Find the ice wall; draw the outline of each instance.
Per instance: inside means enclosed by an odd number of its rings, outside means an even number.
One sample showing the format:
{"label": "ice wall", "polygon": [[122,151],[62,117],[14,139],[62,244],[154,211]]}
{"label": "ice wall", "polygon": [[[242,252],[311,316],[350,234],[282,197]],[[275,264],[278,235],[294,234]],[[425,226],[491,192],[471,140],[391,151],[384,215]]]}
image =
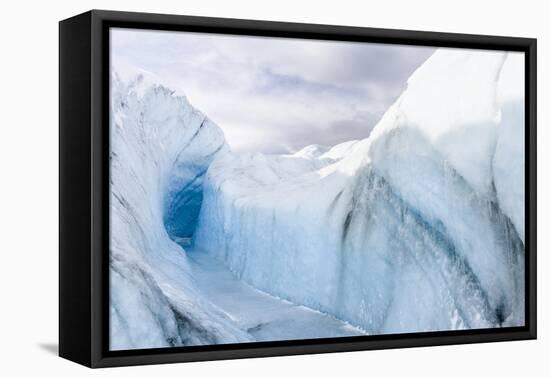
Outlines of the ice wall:
{"label": "ice wall", "polygon": [[485,51],[440,49],[409,79],[408,88],[388,111],[367,140],[348,142],[328,150],[313,146],[290,156],[267,156],[259,154],[225,154],[211,164],[203,185],[204,197],[194,243],[224,260],[237,275],[254,286],[278,296],[334,315],[372,333],[388,333],[522,325],[524,321],[524,218],[523,83],[522,55]]}
{"label": "ice wall", "polygon": [[111,186],[110,202],[111,206],[110,295],[110,346],[111,350],[250,341],[250,336],[241,330],[224,314],[203,296],[193,282],[183,249],[169,238],[191,236],[200,206],[202,177],[212,159],[218,154],[227,150],[222,131],[202,114],[193,108],[186,99],[161,86],[150,84],[144,75],[121,79],[117,73],[111,79],[111,144],[110,148]]}

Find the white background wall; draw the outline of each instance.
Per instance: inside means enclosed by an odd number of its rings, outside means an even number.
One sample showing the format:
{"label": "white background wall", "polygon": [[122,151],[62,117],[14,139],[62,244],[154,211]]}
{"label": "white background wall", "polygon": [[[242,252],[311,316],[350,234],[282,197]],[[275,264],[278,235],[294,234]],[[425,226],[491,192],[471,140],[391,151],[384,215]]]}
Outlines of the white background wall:
{"label": "white background wall", "polygon": [[[383,376],[459,377],[480,376],[547,376],[550,372],[550,328],[544,318],[548,313],[548,259],[545,254],[549,246],[549,205],[550,178],[545,164],[550,161],[549,136],[547,132],[549,76],[545,68],[549,66],[550,30],[544,1],[488,1],[472,0],[440,1],[434,0],[322,1],[274,0],[268,1],[162,0],[84,1],[7,1],[3,3],[0,25],[0,178],[0,375],[4,377],[31,376],[98,376],[119,377],[218,376],[271,377],[344,376],[357,375],[374,377]],[[58,159],[58,21],[92,8],[331,24],[534,37],[539,39],[538,191],[539,269],[539,341],[533,341],[348,353],[111,369],[92,371],[54,356],[57,340]]]}

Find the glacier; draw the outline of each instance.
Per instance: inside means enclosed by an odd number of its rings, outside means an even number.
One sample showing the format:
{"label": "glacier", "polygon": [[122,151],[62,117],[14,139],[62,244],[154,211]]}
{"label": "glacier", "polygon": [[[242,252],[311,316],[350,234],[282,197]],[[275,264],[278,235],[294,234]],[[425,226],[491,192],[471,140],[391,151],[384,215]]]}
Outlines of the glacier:
{"label": "glacier", "polygon": [[186,97],[174,92],[147,73],[113,73],[111,80],[111,147],[110,346],[111,350],[359,335],[516,326],[524,325],[524,235],[524,82],[522,54],[475,50],[439,49],[409,78],[406,90],[388,110],[366,139],[349,141],[333,146],[310,145],[293,154],[233,153],[220,128],[190,104]]}
{"label": "glacier", "polygon": [[366,140],[345,142],[326,151],[315,146],[307,147],[294,155],[279,156],[228,153],[212,162],[203,185],[203,202],[194,241],[198,246],[222,259],[238,277],[256,287],[278,296],[336,316],[372,334],[480,328],[524,325],[524,289],[523,120],[522,54],[481,51],[438,49],[409,79],[407,89],[385,114]]}

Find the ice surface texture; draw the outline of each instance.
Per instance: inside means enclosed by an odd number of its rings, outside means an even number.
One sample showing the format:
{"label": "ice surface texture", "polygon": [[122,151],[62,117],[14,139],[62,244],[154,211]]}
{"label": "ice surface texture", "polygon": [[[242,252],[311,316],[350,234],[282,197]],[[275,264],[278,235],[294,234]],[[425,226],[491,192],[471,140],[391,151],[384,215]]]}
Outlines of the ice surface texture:
{"label": "ice surface texture", "polygon": [[180,246],[172,241],[168,234],[185,236],[190,235],[189,226],[197,216],[200,206],[200,189],[202,176],[215,155],[227,149],[221,130],[203,115],[192,107],[185,98],[176,96],[166,88],[149,84],[143,76],[124,82],[115,73],[111,83],[111,167],[110,316],[110,346],[112,350],[250,341],[249,335],[236,327],[232,321],[198,292],[190,273],[187,259]]}
{"label": "ice surface texture", "polygon": [[373,334],[524,325],[524,227],[523,74],[522,55],[485,51],[440,49],[413,74],[404,93],[388,111],[367,140],[348,142],[326,151],[313,145],[289,156],[226,153],[211,164],[203,185],[203,203],[195,236],[195,244],[223,259],[235,274],[253,286],[278,296],[333,315]]}

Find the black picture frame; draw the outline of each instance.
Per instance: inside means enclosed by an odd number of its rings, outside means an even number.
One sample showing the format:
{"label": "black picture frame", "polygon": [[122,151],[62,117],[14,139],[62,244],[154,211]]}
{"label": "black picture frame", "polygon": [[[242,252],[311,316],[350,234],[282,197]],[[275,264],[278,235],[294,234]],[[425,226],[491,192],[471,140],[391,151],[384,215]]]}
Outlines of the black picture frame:
{"label": "black picture frame", "polygon": [[[101,367],[305,354],[472,343],[535,339],[536,335],[536,98],[536,39],[336,26],[153,14],[93,10],[59,22],[59,186],[59,356],[90,367]],[[526,262],[526,323],[524,327],[346,337],[325,339],[247,343],[119,351],[109,351],[108,342],[109,182],[109,31],[110,27],[218,33],[226,34],[383,43],[516,51],[525,52],[526,109],[525,114],[526,168],[525,172],[526,230],[525,240]]]}

